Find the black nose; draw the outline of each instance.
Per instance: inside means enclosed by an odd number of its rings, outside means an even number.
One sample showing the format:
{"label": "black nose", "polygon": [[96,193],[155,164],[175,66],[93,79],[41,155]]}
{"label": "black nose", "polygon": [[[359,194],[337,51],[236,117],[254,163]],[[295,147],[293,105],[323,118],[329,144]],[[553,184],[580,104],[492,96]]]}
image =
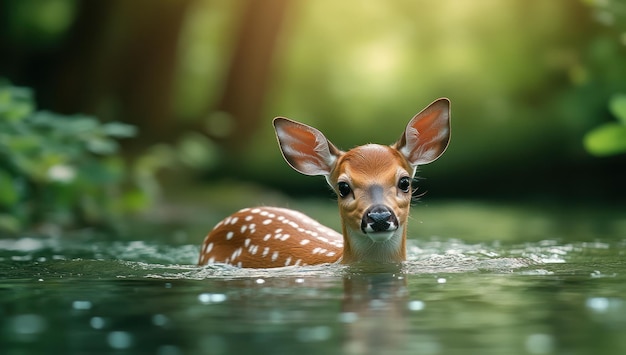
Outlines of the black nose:
{"label": "black nose", "polygon": [[369,208],[365,213],[362,219],[361,228],[363,232],[382,232],[397,229],[397,220],[395,214],[387,207],[383,205],[376,205]]}

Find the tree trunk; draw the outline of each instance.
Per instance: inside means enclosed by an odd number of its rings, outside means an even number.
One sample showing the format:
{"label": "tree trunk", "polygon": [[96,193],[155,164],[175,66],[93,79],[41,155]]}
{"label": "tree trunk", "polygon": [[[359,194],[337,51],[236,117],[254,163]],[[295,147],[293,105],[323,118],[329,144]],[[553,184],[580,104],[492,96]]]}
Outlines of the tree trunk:
{"label": "tree trunk", "polygon": [[176,128],[176,121],[172,109],[172,105],[179,36],[189,6],[194,0],[159,1],[147,0],[108,0],[80,2],[78,20],[69,39],[60,64],[59,77],[55,83],[56,87],[55,109],[65,113],[82,112],[95,115],[104,120],[120,120],[138,126],[142,143],[166,140]]}
{"label": "tree trunk", "polygon": [[284,21],[289,0],[253,0],[247,2],[243,10],[239,29],[235,39],[235,45],[221,98],[216,106],[210,110],[225,114],[232,120],[232,129],[229,134],[222,136],[209,131],[208,135],[217,141],[234,154],[246,148],[246,144],[259,126],[270,81],[273,56],[276,49],[281,27]]}

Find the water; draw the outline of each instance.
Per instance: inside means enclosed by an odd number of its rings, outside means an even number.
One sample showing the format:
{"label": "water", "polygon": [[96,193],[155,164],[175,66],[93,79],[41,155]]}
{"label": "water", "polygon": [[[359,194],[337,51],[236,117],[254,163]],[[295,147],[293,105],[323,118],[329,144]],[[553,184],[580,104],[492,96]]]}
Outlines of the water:
{"label": "water", "polygon": [[200,243],[170,243],[166,241],[124,240],[114,241],[97,237],[0,239],[0,348],[2,354],[52,353],[174,354],[579,354],[625,354],[626,346],[626,236],[596,238],[590,235],[585,241],[567,242],[557,238],[528,241],[473,242],[450,238],[434,237],[409,241],[409,260],[396,268],[377,270],[330,265],[262,270],[238,269],[226,266],[195,267]]}

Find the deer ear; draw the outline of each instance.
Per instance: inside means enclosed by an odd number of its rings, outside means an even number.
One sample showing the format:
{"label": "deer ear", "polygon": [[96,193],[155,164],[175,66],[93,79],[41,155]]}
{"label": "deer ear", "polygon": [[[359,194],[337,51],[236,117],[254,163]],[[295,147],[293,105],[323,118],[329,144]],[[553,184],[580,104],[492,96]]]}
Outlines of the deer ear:
{"label": "deer ear", "polygon": [[450,101],[446,98],[441,98],[432,103],[411,119],[399,141],[392,146],[400,151],[407,159],[413,167],[430,163],[434,161],[442,155],[446,149],[448,145],[450,137]]}
{"label": "deer ear", "polygon": [[328,177],[333,169],[338,157],[343,153],[338,149],[317,129],[283,117],[278,117],[273,120],[273,123],[280,149],[284,158],[292,168],[301,173],[307,175],[322,175]]}

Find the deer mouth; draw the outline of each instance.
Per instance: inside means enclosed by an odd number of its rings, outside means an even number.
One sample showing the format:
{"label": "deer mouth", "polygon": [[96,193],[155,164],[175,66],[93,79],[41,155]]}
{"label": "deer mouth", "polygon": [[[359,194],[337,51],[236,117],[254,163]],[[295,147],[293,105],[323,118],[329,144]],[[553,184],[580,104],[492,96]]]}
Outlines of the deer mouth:
{"label": "deer mouth", "polygon": [[395,213],[385,205],[374,205],[365,212],[361,222],[361,228],[362,232],[375,242],[385,241],[391,238],[399,226]]}

